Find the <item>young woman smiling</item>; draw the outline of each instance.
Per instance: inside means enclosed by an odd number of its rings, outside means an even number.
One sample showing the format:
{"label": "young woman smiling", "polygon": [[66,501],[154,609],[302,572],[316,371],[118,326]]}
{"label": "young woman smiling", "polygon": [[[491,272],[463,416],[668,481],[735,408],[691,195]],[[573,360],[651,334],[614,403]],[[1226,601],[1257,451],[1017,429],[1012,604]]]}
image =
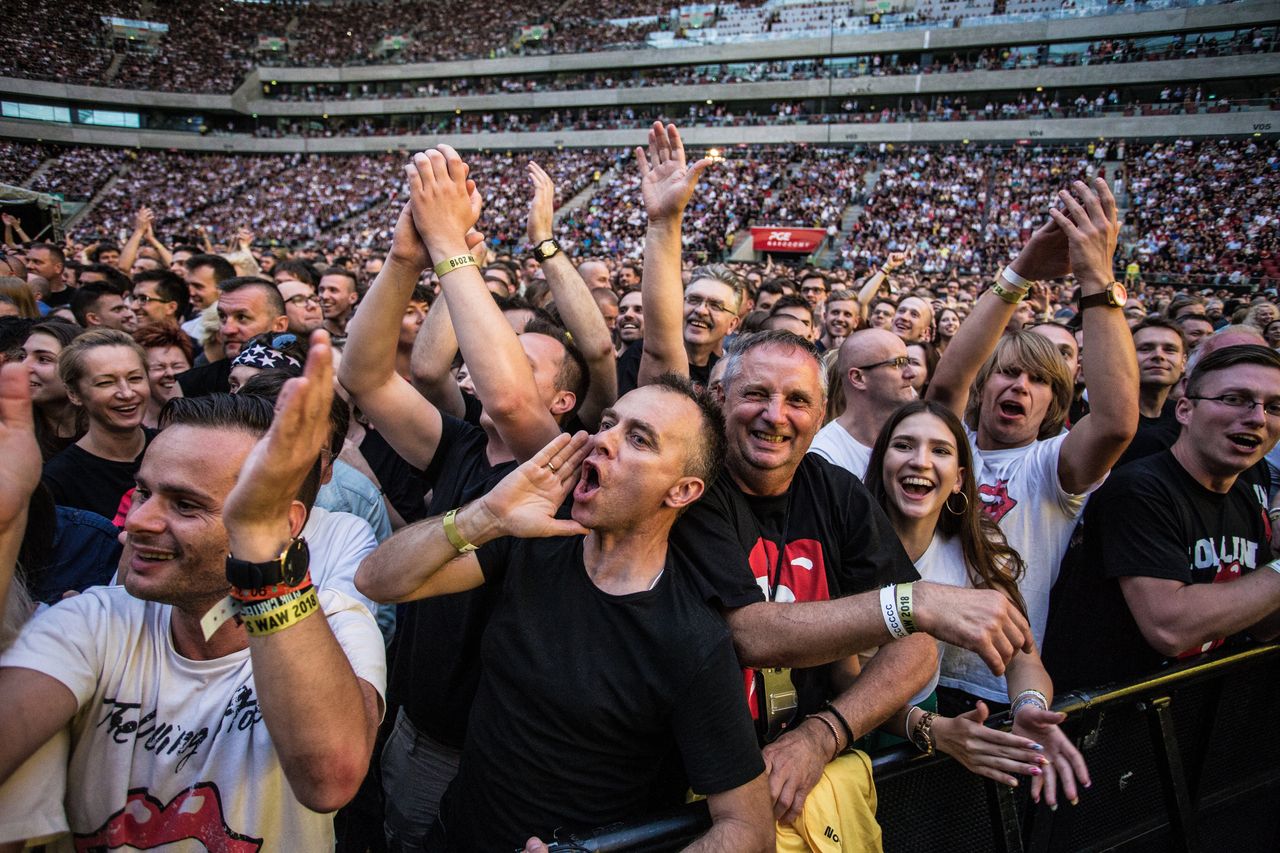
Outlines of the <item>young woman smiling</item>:
{"label": "young woman smiling", "polygon": [[22,362],[28,371],[35,421],[35,432],[43,461],[47,461],[81,437],[84,431],[79,418],[80,410],[71,403],[58,371],[59,354],[83,331],[79,326],[60,322],[44,322],[32,326],[22,349]]}
{"label": "young woman smiling", "polygon": [[[974,479],[970,447],[960,422],[949,410],[935,402],[920,400],[903,405],[888,421],[877,439],[868,468],[866,485],[888,515],[907,552],[924,580],[961,586],[993,588],[1002,592],[1021,609],[1025,607],[1017,582],[1025,569],[1021,556],[1008,545],[998,527],[984,514]],[[1078,784],[1090,785],[1084,759],[1057,725],[1064,717],[1050,710],[1054,687],[1037,654],[1018,653],[1009,663],[1006,675],[1014,722],[1012,734],[984,726],[988,706],[979,700],[973,710],[953,716],[936,715],[911,705],[886,724],[928,752],[935,747],[957,759],[971,771],[1007,785],[1017,785],[1016,775],[1032,776],[1032,797],[1038,802],[1042,792],[1050,806],[1057,807],[1059,785],[1072,804],[1078,799]],[[941,671],[946,675],[946,646],[940,649]]]}
{"label": "young woman smiling", "polygon": [[142,426],[150,396],[145,352],[128,334],[115,330],[94,330],[77,337],[59,354],[59,374],[70,402],[83,411],[88,431],[74,444],[52,457],[44,466],[43,478],[58,505],[86,509],[109,519],[115,518],[123,496],[134,487],[134,478],[152,433]]}

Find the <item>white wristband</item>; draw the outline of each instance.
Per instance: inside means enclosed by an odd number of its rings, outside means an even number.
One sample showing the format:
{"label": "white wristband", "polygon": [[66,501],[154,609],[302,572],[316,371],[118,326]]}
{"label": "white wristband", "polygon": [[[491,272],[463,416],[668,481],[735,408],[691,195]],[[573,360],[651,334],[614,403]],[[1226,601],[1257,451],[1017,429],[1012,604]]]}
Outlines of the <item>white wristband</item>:
{"label": "white wristband", "polygon": [[1015,272],[1007,265],[1002,271],[1001,276],[1006,283],[1019,290],[1027,290],[1034,282],[1021,276]]}
{"label": "white wristband", "polygon": [[[1280,559],[1277,559],[1270,562],[1266,565],[1274,571],[1280,574]],[[883,593],[882,595],[882,602],[883,600]]]}
{"label": "white wristband", "polygon": [[880,589],[880,605],[882,616],[891,636],[896,639],[908,638],[909,634],[902,622],[898,610],[895,589],[895,585],[888,585]]}

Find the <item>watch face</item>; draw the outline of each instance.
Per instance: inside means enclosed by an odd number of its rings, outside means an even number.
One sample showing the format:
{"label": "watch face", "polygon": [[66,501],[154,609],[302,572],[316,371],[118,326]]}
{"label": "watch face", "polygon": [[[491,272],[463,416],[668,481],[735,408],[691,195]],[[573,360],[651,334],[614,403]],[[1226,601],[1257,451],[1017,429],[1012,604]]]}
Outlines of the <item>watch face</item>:
{"label": "watch face", "polygon": [[297,586],[305,577],[309,567],[309,548],[304,538],[297,538],[292,542],[283,559],[281,568],[282,574],[282,583],[288,586]]}
{"label": "watch face", "polygon": [[1118,307],[1122,307],[1127,303],[1128,297],[1127,290],[1124,285],[1119,282],[1113,282],[1109,291],[1110,295],[1111,304]]}

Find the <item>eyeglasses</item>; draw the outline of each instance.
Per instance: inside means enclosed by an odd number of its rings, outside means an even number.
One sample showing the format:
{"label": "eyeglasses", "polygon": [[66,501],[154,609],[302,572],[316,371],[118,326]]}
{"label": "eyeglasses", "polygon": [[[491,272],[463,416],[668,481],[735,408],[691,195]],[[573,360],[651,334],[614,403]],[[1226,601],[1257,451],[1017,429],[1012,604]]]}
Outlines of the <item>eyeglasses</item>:
{"label": "eyeglasses", "polygon": [[136,306],[144,307],[153,302],[160,304],[171,303],[176,301],[167,299],[156,296],[151,296],[143,294],[131,294],[126,300],[127,303]]}
{"label": "eyeglasses", "polygon": [[856,369],[867,371],[882,367],[891,366],[896,369],[901,370],[910,364],[910,358],[907,356],[901,356],[891,359],[863,366],[858,366]]}
{"label": "eyeglasses", "polygon": [[700,307],[705,306],[711,313],[733,313],[722,301],[705,298],[697,295],[686,295],[684,298],[684,304],[690,308],[696,309]]}
{"label": "eyeglasses", "polygon": [[1196,400],[1205,400],[1219,403],[1230,408],[1251,410],[1256,406],[1261,406],[1265,414],[1270,417],[1280,418],[1280,401],[1263,402],[1241,394],[1232,393],[1215,396],[1204,396],[1186,395],[1187,399]]}
{"label": "eyeglasses", "polygon": [[298,307],[314,304],[318,305],[320,301],[318,297],[314,295],[298,294],[283,301],[288,305]]}

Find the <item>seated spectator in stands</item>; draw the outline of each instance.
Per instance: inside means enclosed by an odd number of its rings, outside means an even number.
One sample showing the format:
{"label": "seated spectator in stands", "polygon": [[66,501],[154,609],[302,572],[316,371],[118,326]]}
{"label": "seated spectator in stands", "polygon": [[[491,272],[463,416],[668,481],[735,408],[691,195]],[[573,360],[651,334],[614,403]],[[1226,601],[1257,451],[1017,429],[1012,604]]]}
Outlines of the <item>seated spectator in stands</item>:
{"label": "seated spectator in stands", "polygon": [[205,339],[199,316],[201,312],[215,304],[218,298],[218,287],[222,282],[235,277],[235,268],[221,256],[210,254],[196,254],[189,258],[186,264],[185,278],[188,286],[191,317],[184,318],[181,329],[200,345]]}
{"label": "seated spectator in stands", "polygon": [[194,350],[191,339],[172,322],[146,324],[135,333],[134,340],[145,350],[150,396],[143,422],[145,427],[158,428],[160,411],[169,400],[183,395],[176,378],[191,368]]}
{"label": "seated spectator in stands", "polygon": [[809,300],[802,296],[784,296],[775,302],[762,326],[765,331],[779,329],[789,331],[811,342],[815,339],[814,308]]}
{"label": "seated spectator in stands", "polygon": [[859,322],[857,294],[851,290],[845,289],[837,289],[828,295],[825,305],[822,324],[822,334],[817,343],[821,351],[825,352],[838,349],[846,338],[858,327]]}
{"label": "seated spectator in stands", "polygon": [[1139,420],[1136,435],[1116,465],[1121,466],[1171,447],[1179,435],[1180,427],[1176,414],[1176,400],[1171,398],[1171,392],[1181,380],[1187,363],[1186,340],[1180,327],[1172,321],[1161,318],[1151,318],[1134,327],[1133,334],[1139,369]]}
{"label": "seated spectator in stands", "polygon": [[70,401],[58,371],[59,356],[63,349],[84,331],[78,326],[63,322],[47,321],[32,325],[22,351],[22,360],[28,371],[35,422],[35,433],[43,461],[47,461],[54,455],[72,444],[83,435],[83,428],[80,424],[79,409]]}
{"label": "seated spectator in stands", "polygon": [[[866,477],[867,488],[886,514],[923,581],[999,590],[1025,614],[1025,605],[1017,584],[1026,567],[1020,555],[1009,546],[1001,530],[982,509],[969,443],[959,418],[936,402],[921,400],[905,404],[892,415],[877,438]],[[1007,696],[1014,719],[1011,733],[983,726],[989,708],[980,700],[972,711],[953,716],[936,714],[912,704],[890,719],[883,730],[897,735],[905,731],[914,745],[930,754],[935,748],[959,760],[968,770],[1007,785],[1017,785],[1015,775],[1031,776],[1032,799],[1038,803],[1042,792],[1051,808],[1058,804],[1059,790],[1074,804],[1082,786],[1091,784],[1082,756],[1058,725],[1065,716],[1050,711],[1055,688],[1037,651],[1015,653],[1006,670]],[[939,666],[923,695],[931,694],[947,655],[960,651],[942,642]]]}
{"label": "seated spectator in stands", "polygon": [[288,323],[287,330],[305,341],[313,331],[323,326],[324,318],[319,298],[316,294],[314,286],[298,278],[287,277],[290,273],[283,277],[276,275],[276,286],[284,301]]}
{"label": "seated spectator in stands", "polygon": [[79,324],[88,329],[112,329],[130,333],[137,327],[136,316],[126,299],[129,290],[114,282],[102,281],[91,281],[78,288],[72,298],[70,307]]}
{"label": "seated spectator in stands", "polygon": [[357,278],[355,273],[342,267],[332,266],[324,271],[317,286],[317,291],[324,316],[324,328],[336,337],[345,337],[345,330],[360,297]]}
{"label": "seated spectator in stands", "polygon": [[1209,651],[1242,631],[1264,641],[1280,635],[1280,573],[1275,570],[1262,492],[1240,475],[1256,465],[1280,438],[1280,355],[1266,346],[1236,344],[1205,355],[1193,369],[1175,413],[1182,429],[1172,448],[1118,469],[1085,508],[1083,555],[1072,574],[1064,574],[1055,590],[1044,660],[1062,688],[1088,687],[1152,674],[1165,662]]}
{"label": "seated spectator in stands", "polygon": [[153,433],[142,426],[151,392],[147,381],[146,352],[127,335],[113,328],[87,331],[68,344],[59,355],[59,374],[71,403],[83,411],[88,431],[74,444],[52,457],[44,466],[43,478],[58,505],[85,509],[111,520],[116,517],[122,498],[134,487],[134,477]]}
{"label": "seated spectator in stands", "polygon": [[809,450],[860,478],[864,478],[876,438],[894,411],[917,397],[913,381],[916,376],[902,338],[884,329],[865,329],[853,333],[844,342],[838,355],[838,372],[845,402],[842,413],[818,432]]}
{"label": "seated spectator in stands", "polygon": [[189,311],[188,286],[184,280],[167,269],[155,269],[137,273],[134,277],[134,284],[129,303],[136,315],[139,325],[178,323],[184,321]]}

